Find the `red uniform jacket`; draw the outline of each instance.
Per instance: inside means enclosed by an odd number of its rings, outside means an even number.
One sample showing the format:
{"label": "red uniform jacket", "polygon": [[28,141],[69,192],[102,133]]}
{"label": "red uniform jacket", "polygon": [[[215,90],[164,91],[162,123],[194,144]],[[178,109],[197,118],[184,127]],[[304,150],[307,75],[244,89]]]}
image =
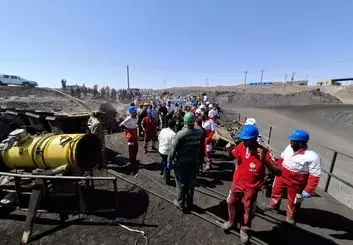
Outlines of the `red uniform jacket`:
{"label": "red uniform jacket", "polygon": [[145,130],[145,133],[152,136],[157,134],[157,126],[155,120],[150,116],[145,117],[142,121],[142,126]]}
{"label": "red uniform jacket", "polygon": [[[233,149],[231,153],[237,160],[237,167],[234,173],[233,177],[232,188],[232,192],[237,190],[244,191],[250,189],[252,190],[261,188],[264,182],[265,174],[265,166],[263,162],[259,158],[257,154],[257,149],[252,150],[248,150],[242,142],[237,147]],[[271,163],[276,164],[271,153],[269,150],[259,145],[265,152],[266,160]]]}

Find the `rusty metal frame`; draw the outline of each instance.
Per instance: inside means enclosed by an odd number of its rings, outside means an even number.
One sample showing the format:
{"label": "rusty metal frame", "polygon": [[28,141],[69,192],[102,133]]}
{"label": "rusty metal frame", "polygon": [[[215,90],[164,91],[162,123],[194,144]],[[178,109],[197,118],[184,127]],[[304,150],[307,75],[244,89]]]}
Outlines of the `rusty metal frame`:
{"label": "rusty metal frame", "polygon": [[[26,211],[27,213],[22,239],[22,243],[26,244],[29,242],[32,234],[35,222],[36,213],[47,213],[48,211],[39,209],[39,204],[43,196],[49,197],[60,196],[77,196],[77,211],[71,210],[56,210],[52,213],[58,213],[62,222],[67,219],[69,214],[82,214],[99,213],[116,212],[118,205],[117,201],[114,197],[113,209],[91,209],[87,211],[81,210],[80,203],[80,182],[85,183],[86,186],[94,190],[94,186],[93,182],[98,180],[103,181],[112,182],[113,186],[113,194],[116,198],[118,192],[117,181],[117,177],[108,177],[76,176],[56,176],[36,175],[12,173],[4,172],[0,172],[0,176],[14,177],[14,183],[15,191],[5,186],[0,186],[0,191],[4,193],[16,192],[17,202],[17,206],[5,206],[17,210]],[[76,189],[71,193],[48,193],[48,180],[71,181],[75,183]],[[23,191],[20,180],[27,179],[31,180],[34,185],[30,192],[28,191]],[[21,208],[22,198],[23,195],[30,195],[30,198],[28,208]]]}

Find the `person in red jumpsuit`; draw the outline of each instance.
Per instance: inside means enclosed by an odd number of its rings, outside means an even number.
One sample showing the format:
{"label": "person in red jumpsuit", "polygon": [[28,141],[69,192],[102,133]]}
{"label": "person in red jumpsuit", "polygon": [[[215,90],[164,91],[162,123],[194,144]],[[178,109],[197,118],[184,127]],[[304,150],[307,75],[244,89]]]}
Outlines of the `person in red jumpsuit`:
{"label": "person in red jumpsuit", "polygon": [[237,166],[234,172],[232,184],[227,200],[229,220],[223,224],[222,228],[226,230],[230,229],[234,224],[237,210],[236,208],[240,202],[243,202],[244,208],[243,222],[242,222],[240,230],[240,238],[243,243],[247,243],[249,239],[249,230],[250,230],[253,217],[253,211],[257,198],[257,194],[264,182],[265,176],[265,168],[277,175],[281,175],[281,170],[275,166],[275,161],[270,151],[257,143],[257,139],[259,135],[259,129],[254,125],[246,125],[243,129],[240,135],[242,142],[233,149],[231,153],[237,160]]}
{"label": "person in red jumpsuit", "polygon": [[205,130],[205,147],[206,165],[204,171],[211,169],[212,161],[212,138],[215,133],[216,129],[216,125],[214,120],[216,117],[217,116],[215,112],[210,111],[208,118],[204,123],[203,127]]}
{"label": "person in red jumpsuit", "polygon": [[129,152],[129,159],[130,163],[129,164],[133,173],[137,171],[137,159],[136,161],[138,150],[138,141],[137,124],[136,113],[137,115],[137,110],[135,106],[130,106],[128,110],[129,114],[126,119],[122,122],[121,122],[119,126],[124,128],[125,132],[125,136],[127,140]]}
{"label": "person in red jumpsuit", "polygon": [[155,147],[155,143],[158,141],[157,134],[157,125],[155,121],[152,116],[152,111],[153,110],[149,109],[147,111],[147,117],[145,117],[142,121],[142,125],[145,136],[144,137],[144,147],[145,153],[147,153],[148,143],[150,141],[152,141],[152,150],[156,151],[158,149]]}
{"label": "person in red jumpsuit", "polygon": [[269,209],[272,210],[278,211],[280,207],[280,203],[285,190],[287,190],[287,196],[288,202],[286,219],[288,223],[295,224],[296,215],[303,199],[310,198],[313,194],[319,182],[321,170],[320,162],[320,158],[317,153],[308,149],[309,133],[303,130],[294,130],[289,137],[290,143],[282,153],[279,161],[282,171],[282,176],[275,178],[272,189],[271,202]]}

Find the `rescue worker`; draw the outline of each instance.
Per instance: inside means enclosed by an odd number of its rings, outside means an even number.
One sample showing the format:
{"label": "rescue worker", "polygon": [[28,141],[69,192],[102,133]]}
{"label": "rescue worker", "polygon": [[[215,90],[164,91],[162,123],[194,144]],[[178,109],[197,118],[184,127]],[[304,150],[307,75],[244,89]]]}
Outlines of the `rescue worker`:
{"label": "rescue worker", "polygon": [[102,121],[102,117],[103,119],[104,112],[97,110],[98,111],[93,111],[90,118],[89,119],[87,124],[89,129],[90,133],[97,135],[100,140],[101,146],[102,161],[102,165],[99,165],[98,168],[99,169],[103,168],[106,164],[105,147],[105,138],[104,127]]}
{"label": "rescue worker", "polygon": [[205,147],[206,165],[204,171],[210,170],[211,169],[212,161],[212,138],[214,134],[216,129],[216,125],[214,121],[214,119],[216,116],[217,115],[213,112],[211,112],[210,114],[209,112],[208,120],[205,121],[203,127],[205,130]]}
{"label": "rescue worker", "polygon": [[144,135],[142,124],[142,120],[147,116],[147,107],[146,107],[142,104],[140,104],[140,108],[139,108],[137,113],[138,113],[137,117],[138,133],[139,137],[143,137]]}
{"label": "rescue worker", "polygon": [[255,125],[247,125],[241,133],[240,137],[242,141],[237,147],[233,149],[231,153],[237,160],[237,166],[233,176],[232,185],[227,199],[229,220],[222,225],[223,230],[228,230],[234,225],[236,214],[236,208],[239,203],[243,202],[244,208],[243,221],[240,228],[240,238],[243,243],[247,243],[249,239],[249,230],[250,230],[253,217],[253,210],[256,204],[257,194],[264,182],[266,168],[270,171],[277,175],[281,174],[280,168],[274,166],[275,162],[270,151],[257,143],[257,139],[259,132]]}
{"label": "rescue worker", "polygon": [[165,184],[170,185],[170,169],[167,168],[168,156],[170,153],[172,149],[173,142],[176,133],[174,132],[175,122],[174,120],[169,120],[168,123],[168,127],[161,130],[158,137],[159,145],[159,151],[162,161],[161,171],[161,175],[164,175]]}
{"label": "rescue worker", "polygon": [[136,172],[138,167],[137,165],[137,161],[136,159],[138,151],[138,143],[137,126],[137,122],[136,115],[137,111],[135,106],[130,106],[128,109],[129,114],[124,121],[119,124],[119,126],[124,128],[125,132],[125,136],[127,140],[129,153],[129,164],[131,168],[132,172]]}
{"label": "rescue worker", "polygon": [[[245,121],[244,125],[256,125],[257,127],[256,120],[255,118],[249,118]],[[259,144],[264,143],[262,139],[261,134],[259,134],[258,141]]]}
{"label": "rescue worker", "polygon": [[169,169],[174,167],[175,171],[176,186],[177,192],[177,199],[173,201],[174,205],[185,212],[191,211],[189,210],[193,208],[193,198],[199,163],[202,159],[204,150],[202,130],[194,128],[195,122],[195,116],[191,113],[186,113],[184,117],[184,128],[176,134],[171,153],[168,158],[168,162],[167,166]]}
{"label": "rescue worker", "polygon": [[289,136],[290,143],[281,154],[281,158],[278,162],[282,169],[282,176],[276,177],[273,185],[270,209],[277,211],[279,210],[282,197],[285,190],[287,190],[287,196],[288,202],[286,219],[288,223],[295,224],[296,215],[300,207],[301,202],[303,199],[310,198],[314,193],[319,181],[321,172],[320,157],[312,150],[308,149],[309,133],[304,130],[298,129],[292,132]]}
{"label": "rescue worker", "polygon": [[157,125],[155,121],[152,116],[152,111],[151,109],[147,109],[147,116],[143,118],[143,119],[141,124],[144,132],[144,147],[145,153],[147,153],[148,143],[150,141],[152,141],[152,150],[157,150],[156,146],[155,148],[155,144],[157,141]]}

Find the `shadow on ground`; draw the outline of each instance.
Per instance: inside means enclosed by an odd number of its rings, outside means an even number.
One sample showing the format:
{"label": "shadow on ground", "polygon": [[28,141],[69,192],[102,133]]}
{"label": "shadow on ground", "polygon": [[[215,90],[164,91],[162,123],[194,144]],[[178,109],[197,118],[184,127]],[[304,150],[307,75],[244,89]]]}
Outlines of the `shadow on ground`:
{"label": "shadow on ground", "polygon": [[[303,223],[315,227],[323,228],[337,231],[345,233],[341,234],[331,234],[329,235],[337,239],[348,240],[353,240],[353,221],[341,215],[337,214],[328,211],[317,209],[305,208],[300,209],[300,214],[298,218],[298,223]],[[323,221],[325,222],[318,222],[318,220]]]}

